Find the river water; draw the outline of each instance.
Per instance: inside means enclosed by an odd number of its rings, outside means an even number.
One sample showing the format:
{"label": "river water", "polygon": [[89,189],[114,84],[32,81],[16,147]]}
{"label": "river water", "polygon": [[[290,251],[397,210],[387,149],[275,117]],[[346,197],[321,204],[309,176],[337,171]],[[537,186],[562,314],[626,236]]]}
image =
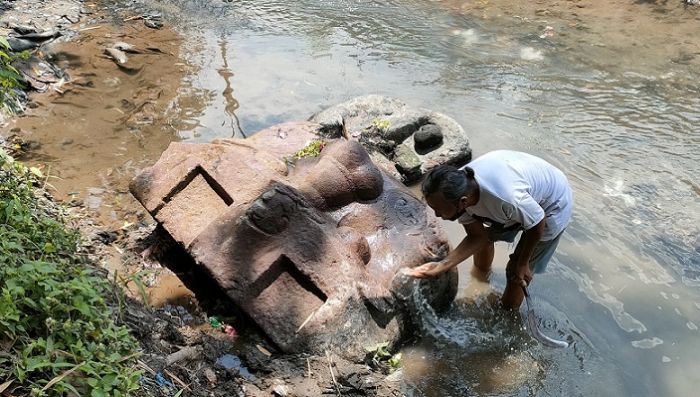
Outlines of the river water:
{"label": "river water", "polygon": [[[205,142],[218,137],[242,137],[278,122],[304,119],[326,107],[363,94],[382,94],[447,114],[457,120],[468,132],[475,156],[499,148],[523,150],[544,158],[564,170],[574,188],[576,204],[574,217],[546,274],[538,276],[530,288],[544,333],[570,340],[572,346],[562,351],[536,345],[518,324],[492,308],[492,294],[503,290],[505,257],[513,247],[499,245],[490,286],[471,279],[468,262],[460,268],[460,294],[454,308],[440,321],[455,340],[428,340],[403,350],[403,373],[407,395],[425,396],[468,395],[590,395],[691,396],[700,386],[700,333],[700,131],[699,38],[700,9],[666,2],[530,2],[486,1],[470,2],[401,0],[373,1],[176,0],[145,3],[143,8],[160,12],[186,36],[182,52],[191,67],[176,100],[170,106],[168,123],[175,135],[158,138]],[[464,235],[454,224],[445,224],[453,244]],[[163,147],[162,142],[144,161],[155,161]]]}

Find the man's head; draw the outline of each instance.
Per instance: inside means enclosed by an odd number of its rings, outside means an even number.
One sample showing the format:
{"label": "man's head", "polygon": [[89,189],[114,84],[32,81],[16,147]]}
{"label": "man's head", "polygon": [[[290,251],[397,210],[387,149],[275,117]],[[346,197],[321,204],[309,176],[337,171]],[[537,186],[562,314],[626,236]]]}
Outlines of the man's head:
{"label": "man's head", "polygon": [[422,184],[421,189],[428,205],[435,211],[435,215],[446,220],[457,220],[464,212],[467,207],[475,204],[478,199],[476,192],[478,192],[473,170],[467,167],[463,170],[447,165],[443,165],[434,169],[427,175]]}

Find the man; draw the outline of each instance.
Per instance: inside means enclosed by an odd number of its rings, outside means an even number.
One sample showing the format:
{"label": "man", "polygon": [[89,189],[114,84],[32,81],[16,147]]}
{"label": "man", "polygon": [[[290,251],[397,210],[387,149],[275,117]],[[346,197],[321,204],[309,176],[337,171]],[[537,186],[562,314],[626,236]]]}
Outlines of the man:
{"label": "man", "polygon": [[572,192],[565,175],[554,166],[535,156],[515,151],[501,150],[487,153],[460,169],[450,166],[440,166],[429,173],[422,184],[422,192],[428,204],[439,218],[450,220],[456,220],[464,226],[467,236],[441,261],[427,263],[411,270],[410,275],[421,278],[433,277],[450,269],[473,255],[476,272],[487,275],[490,271],[494,255],[494,241],[513,242],[518,232],[523,231],[506,267],[507,284],[501,301],[506,308],[518,309],[524,297],[521,285],[532,281],[532,274],[544,271],[556,248],[562,233],[570,221],[573,203]]}

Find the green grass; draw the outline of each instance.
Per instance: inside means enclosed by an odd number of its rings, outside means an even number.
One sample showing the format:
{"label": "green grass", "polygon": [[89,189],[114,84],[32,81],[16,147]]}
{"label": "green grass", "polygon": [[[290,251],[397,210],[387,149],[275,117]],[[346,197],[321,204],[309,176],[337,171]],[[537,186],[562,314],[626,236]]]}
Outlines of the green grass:
{"label": "green grass", "polygon": [[389,342],[382,342],[370,347],[366,347],[368,361],[375,367],[380,367],[384,366],[388,368],[389,372],[393,372],[401,367],[402,354],[401,352],[393,354],[388,350]]}
{"label": "green grass", "polygon": [[309,157],[315,157],[319,156],[321,152],[326,145],[326,142],[323,140],[313,140],[303,148],[296,152],[293,157],[296,160]]}
{"label": "green grass", "polygon": [[38,170],[33,172],[15,161],[0,148],[0,382],[12,381],[8,388],[16,395],[47,396],[126,396],[137,388],[141,373],[136,369],[135,354],[138,350],[138,344],[125,327],[115,325],[113,314],[104,297],[114,292],[113,287],[97,269],[78,252],[79,236],[76,232],[68,229],[56,218],[60,215],[53,206],[40,203],[35,194],[34,184]]}

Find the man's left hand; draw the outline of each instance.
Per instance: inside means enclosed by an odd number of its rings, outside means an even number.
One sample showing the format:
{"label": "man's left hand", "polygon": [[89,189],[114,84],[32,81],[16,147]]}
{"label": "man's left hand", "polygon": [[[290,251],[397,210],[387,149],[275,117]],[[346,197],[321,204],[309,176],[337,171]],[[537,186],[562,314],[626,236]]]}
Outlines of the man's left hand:
{"label": "man's left hand", "polygon": [[523,264],[525,265],[520,265],[518,266],[517,275],[519,279],[525,281],[525,282],[528,286],[532,280],[532,273],[531,271],[528,263]]}
{"label": "man's left hand", "polygon": [[523,281],[528,285],[532,280],[532,273],[529,267],[529,262],[518,262],[512,261],[507,264],[506,273],[508,281],[513,281],[519,284]]}

